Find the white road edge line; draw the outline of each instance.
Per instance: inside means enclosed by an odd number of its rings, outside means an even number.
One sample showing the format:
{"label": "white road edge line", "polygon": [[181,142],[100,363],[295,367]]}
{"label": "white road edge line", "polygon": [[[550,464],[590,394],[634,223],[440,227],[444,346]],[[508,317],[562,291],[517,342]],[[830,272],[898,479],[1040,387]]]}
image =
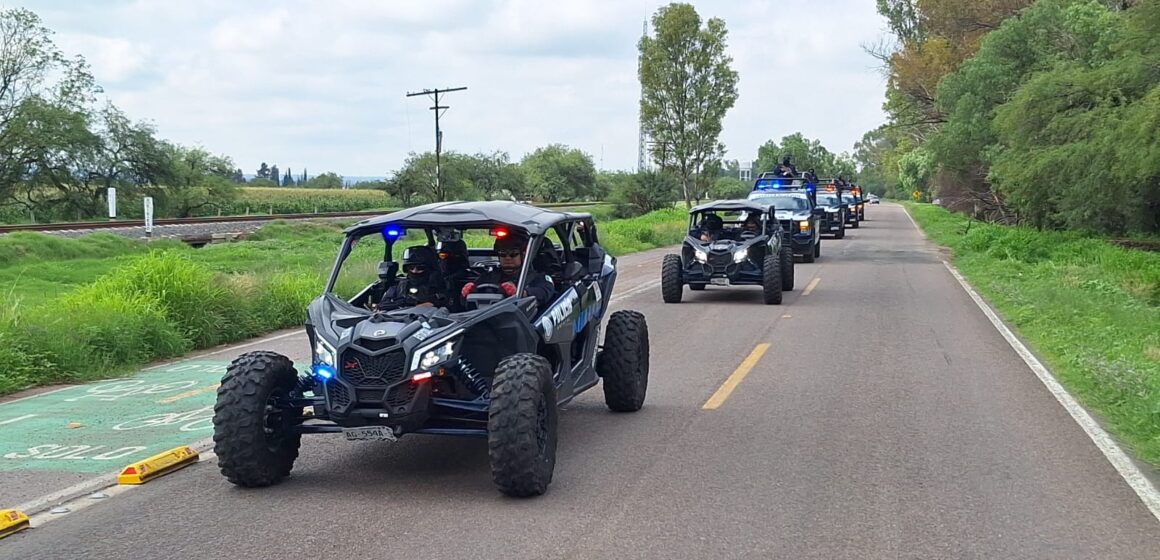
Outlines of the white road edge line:
{"label": "white road edge line", "polygon": [[[1058,381],[1055,377],[1013,333],[951,263],[942,261],[947,269],[1004,338],[1092,441],[1135,493],[1155,518],[1160,522],[1160,493],[1114,440]],[[904,206],[904,211],[921,234],[922,232]]]}
{"label": "white road edge line", "polygon": [[1009,344],[1095,444],[1120,475],[1135,492],[1156,519],[1160,522],[1160,493],[1112,438],[1088,413],[1071,394],[1067,392],[1053,375],[1012,332],[951,264],[942,261],[945,266]]}

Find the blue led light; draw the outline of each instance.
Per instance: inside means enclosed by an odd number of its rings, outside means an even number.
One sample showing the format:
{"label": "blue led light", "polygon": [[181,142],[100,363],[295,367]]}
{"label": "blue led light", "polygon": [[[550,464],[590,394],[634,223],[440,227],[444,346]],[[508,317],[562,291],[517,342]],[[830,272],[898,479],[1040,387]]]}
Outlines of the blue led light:
{"label": "blue led light", "polygon": [[402,229],[397,226],[388,226],[384,229],[383,234],[384,236],[392,239],[396,239],[402,235]]}
{"label": "blue led light", "polygon": [[319,364],[314,365],[314,372],[316,376],[324,380],[328,380],[334,377],[334,371],[330,367]]}

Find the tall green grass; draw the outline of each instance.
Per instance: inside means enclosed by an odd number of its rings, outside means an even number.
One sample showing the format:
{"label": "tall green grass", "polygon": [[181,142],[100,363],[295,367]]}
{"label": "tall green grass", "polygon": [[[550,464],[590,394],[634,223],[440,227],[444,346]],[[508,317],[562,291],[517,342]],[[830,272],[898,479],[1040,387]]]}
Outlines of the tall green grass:
{"label": "tall green grass", "polygon": [[1051,232],[978,223],[928,204],[906,204],[909,211],[934,242],[952,249],[956,266],[1049,365],[1065,386],[1105,421],[1111,431],[1143,459],[1160,466],[1160,253],[1124,249],[1103,240],[1073,232]]}
{"label": "tall green grass", "polygon": [[[29,232],[10,239],[0,235],[0,254],[9,257],[0,264],[0,280],[7,296],[0,312],[0,396],[36,385],[92,380],[127,372],[147,362],[303,324],[306,305],[321,292],[342,238],[342,226],[331,222],[273,222],[240,242],[209,245],[197,250],[180,243],[148,243],[100,234],[76,240]],[[678,210],[666,210],[627,220],[597,222],[601,241],[613,255],[677,243],[684,234],[686,214]],[[356,250],[346,264],[335,292],[350,297],[373,279],[380,255]],[[489,247],[493,239],[481,234],[467,237],[470,246]],[[410,232],[403,245],[424,243],[420,232]]]}

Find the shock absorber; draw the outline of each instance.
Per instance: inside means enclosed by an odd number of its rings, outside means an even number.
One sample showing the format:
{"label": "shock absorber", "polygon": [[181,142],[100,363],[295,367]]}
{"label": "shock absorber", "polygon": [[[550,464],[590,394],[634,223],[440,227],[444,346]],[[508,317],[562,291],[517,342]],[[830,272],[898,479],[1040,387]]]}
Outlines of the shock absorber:
{"label": "shock absorber", "polygon": [[489,396],[490,390],[490,385],[487,379],[482,376],[468,361],[461,357],[458,360],[458,367],[457,369],[459,378],[470,388],[476,393],[485,397]]}

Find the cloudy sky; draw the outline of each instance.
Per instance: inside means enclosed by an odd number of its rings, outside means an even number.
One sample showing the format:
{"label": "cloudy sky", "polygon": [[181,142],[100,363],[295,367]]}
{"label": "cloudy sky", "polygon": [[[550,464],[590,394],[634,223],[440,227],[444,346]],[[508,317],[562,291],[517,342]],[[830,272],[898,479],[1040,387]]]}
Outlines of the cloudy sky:
{"label": "cloudy sky", "polygon": [[[429,98],[404,96],[424,88],[466,86],[470,89],[445,97],[451,108],[443,117],[444,149],[468,152],[506,150],[516,159],[539,146],[558,142],[586,150],[603,169],[632,169],[636,165],[639,85],[636,76],[636,44],[644,23],[664,2],[657,0],[498,0],[487,2],[460,0],[84,0],[0,0],[1,7],[25,7],[38,13],[65,53],[84,55],[107,96],[134,119],[152,121],[163,138],[229,155],[249,174],[264,160],[285,170],[334,171],[347,176],[386,175],[398,168],[409,151],[433,150],[434,126]],[[693,2],[701,17],[723,17],[729,30],[729,48],[740,76],[738,102],[725,119],[723,137],[730,159],[751,160],[763,141],[799,131],[838,152],[850,150],[863,133],[881,123],[884,79],[861,47],[884,36],[884,25],[871,0],[724,0]]]}

